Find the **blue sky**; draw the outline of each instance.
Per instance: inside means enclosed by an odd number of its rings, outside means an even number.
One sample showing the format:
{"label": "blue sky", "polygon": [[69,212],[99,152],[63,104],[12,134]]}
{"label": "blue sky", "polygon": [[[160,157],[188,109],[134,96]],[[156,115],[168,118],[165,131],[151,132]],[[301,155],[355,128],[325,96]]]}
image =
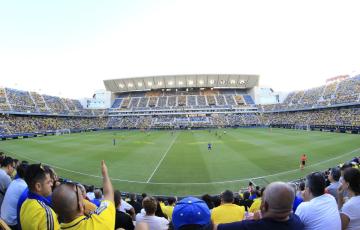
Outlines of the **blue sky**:
{"label": "blue sky", "polygon": [[261,78],[261,85],[271,87],[279,91],[287,91],[314,87],[325,83],[326,79],[333,76],[357,72],[360,68],[360,32],[358,32],[358,11],[360,4],[356,1],[310,0],[296,1],[283,0],[265,1],[231,1],[193,0],[171,1],[37,1],[0,1],[0,86],[5,86],[38,91],[49,94],[75,98],[90,97],[95,90],[103,88],[103,79],[137,76],[176,74],[220,73],[259,74]]}

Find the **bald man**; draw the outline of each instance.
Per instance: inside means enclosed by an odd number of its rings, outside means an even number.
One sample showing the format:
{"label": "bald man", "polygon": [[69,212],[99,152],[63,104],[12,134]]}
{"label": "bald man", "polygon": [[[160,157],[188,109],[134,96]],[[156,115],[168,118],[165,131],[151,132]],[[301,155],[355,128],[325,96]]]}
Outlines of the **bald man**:
{"label": "bald man", "polygon": [[304,228],[304,226],[296,215],[291,214],[292,210],[292,206],[294,199],[295,195],[293,190],[288,184],[281,182],[273,182],[266,187],[263,197],[260,209],[261,213],[261,218],[258,220],[247,220],[226,224],[215,225],[213,229],[222,230],[265,230],[269,229],[286,230],[290,229],[295,230],[300,230]]}
{"label": "bald man", "polygon": [[84,210],[84,206],[82,192],[78,185],[69,183],[58,186],[52,194],[52,199],[54,210],[58,214],[61,224],[61,229],[73,230],[80,229],[94,229],[111,230],[115,229],[115,216],[114,193],[112,185],[108,175],[107,168],[103,160],[102,162],[103,187],[104,193],[104,199],[94,213],[88,216],[85,215]]}

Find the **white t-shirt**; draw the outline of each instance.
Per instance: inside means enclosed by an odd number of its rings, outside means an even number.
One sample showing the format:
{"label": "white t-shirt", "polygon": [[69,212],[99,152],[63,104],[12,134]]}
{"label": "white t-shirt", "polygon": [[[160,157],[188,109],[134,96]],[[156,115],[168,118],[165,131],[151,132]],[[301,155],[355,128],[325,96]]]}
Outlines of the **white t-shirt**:
{"label": "white t-shirt", "polygon": [[130,210],[134,207],[133,206],[126,202],[126,201],[122,199],[121,202],[120,207],[117,209],[120,211],[126,213],[126,211]]}
{"label": "white t-shirt", "polygon": [[355,196],[351,198],[343,205],[341,213],[342,213],[347,216],[350,220],[349,224],[347,228],[348,229],[353,230],[357,229],[358,230],[360,229],[360,196]]}
{"label": "white t-shirt", "polygon": [[2,203],[7,189],[11,182],[11,178],[10,177],[4,170],[0,168],[0,207]]}
{"label": "white t-shirt", "polygon": [[26,183],[23,179],[19,178],[11,182],[8,188],[1,206],[1,218],[9,225],[16,225],[17,223],[17,204],[20,197],[23,192],[27,187]]}
{"label": "white t-shirt", "polygon": [[95,199],[95,195],[94,192],[89,192],[86,194],[89,199],[90,200],[91,200]]}
{"label": "white t-shirt", "polygon": [[167,230],[169,226],[169,221],[166,219],[162,217],[154,216],[150,216],[140,213],[136,215],[136,223],[144,222],[148,224],[149,228],[149,230]]}
{"label": "white t-shirt", "polygon": [[331,195],[325,194],[318,197],[316,197],[311,200],[307,202],[302,202],[298,207],[295,214],[298,215],[305,226],[305,230],[322,230],[326,229],[337,230],[341,230],[341,221],[340,216],[335,198]]}

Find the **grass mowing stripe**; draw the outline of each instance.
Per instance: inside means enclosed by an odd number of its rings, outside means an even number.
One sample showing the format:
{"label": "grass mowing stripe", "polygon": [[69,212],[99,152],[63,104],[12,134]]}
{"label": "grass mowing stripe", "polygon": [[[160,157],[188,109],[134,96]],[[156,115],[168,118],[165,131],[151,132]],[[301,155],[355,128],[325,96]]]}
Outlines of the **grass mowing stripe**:
{"label": "grass mowing stripe", "polygon": [[[225,129],[208,132],[208,130],[184,131],[175,131],[178,135],[176,141],[169,131],[153,131],[146,133],[135,131],[96,132],[60,136],[0,141],[0,149],[20,159],[29,158],[37,162],[49,163],[56,168],[59,176],[77,181],[81,183],[101,186],[99,162],[104,159],[107,163],[114,187],[123,191],[155,194],[182,195],[210,193],[214,194],[229,189],[235,191],[246,186],[249,179],[254,178],[256,184],[265,180],[270,182],[276,180],[289,181],[303,177],[312,171],[323,170],[345,161],[356,155],[360,147],[360,135],[277,129],[258,129],[226,129],[226,133],[220,138],[215,133],[222,134]],[[298,170],[300,153],[307,153],[309,161],[304,171]],[[209,142],[213,143],[213,149],[210,153],[206,147]],[[157,165],[159,165],[150,181],[146,183]],[[173,140],[173,145],[165,157],[164,155]],[[115,147],[112,142],[113,138],[117,139]],[[158,161],[163,158],[161,165]]]}
{"label": "grass mowing stripe", "polygon": [[175,142],[175,141],[177,138],[179,134],[176,134],[175,138],[173,138],[173,140],[164,154],[158,163],[156,167],[146,182],[147,183],[149,183],[151,179],[157,170],[167,154]]}

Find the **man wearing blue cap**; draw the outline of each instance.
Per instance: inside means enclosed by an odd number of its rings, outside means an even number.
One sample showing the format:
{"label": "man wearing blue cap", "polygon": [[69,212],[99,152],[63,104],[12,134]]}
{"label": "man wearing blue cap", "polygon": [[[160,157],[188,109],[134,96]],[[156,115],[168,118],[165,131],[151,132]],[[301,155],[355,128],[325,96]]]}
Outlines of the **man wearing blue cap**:
{"label": "man wearing blue cap", "polygon": [[210,217],[211,217],[209,209],[205,202],[199,199],[192,197],[188,197],[179,201],[176,205],[173,212],[172,218],[172,222],[175,230],[212,230],[212,225]]}

